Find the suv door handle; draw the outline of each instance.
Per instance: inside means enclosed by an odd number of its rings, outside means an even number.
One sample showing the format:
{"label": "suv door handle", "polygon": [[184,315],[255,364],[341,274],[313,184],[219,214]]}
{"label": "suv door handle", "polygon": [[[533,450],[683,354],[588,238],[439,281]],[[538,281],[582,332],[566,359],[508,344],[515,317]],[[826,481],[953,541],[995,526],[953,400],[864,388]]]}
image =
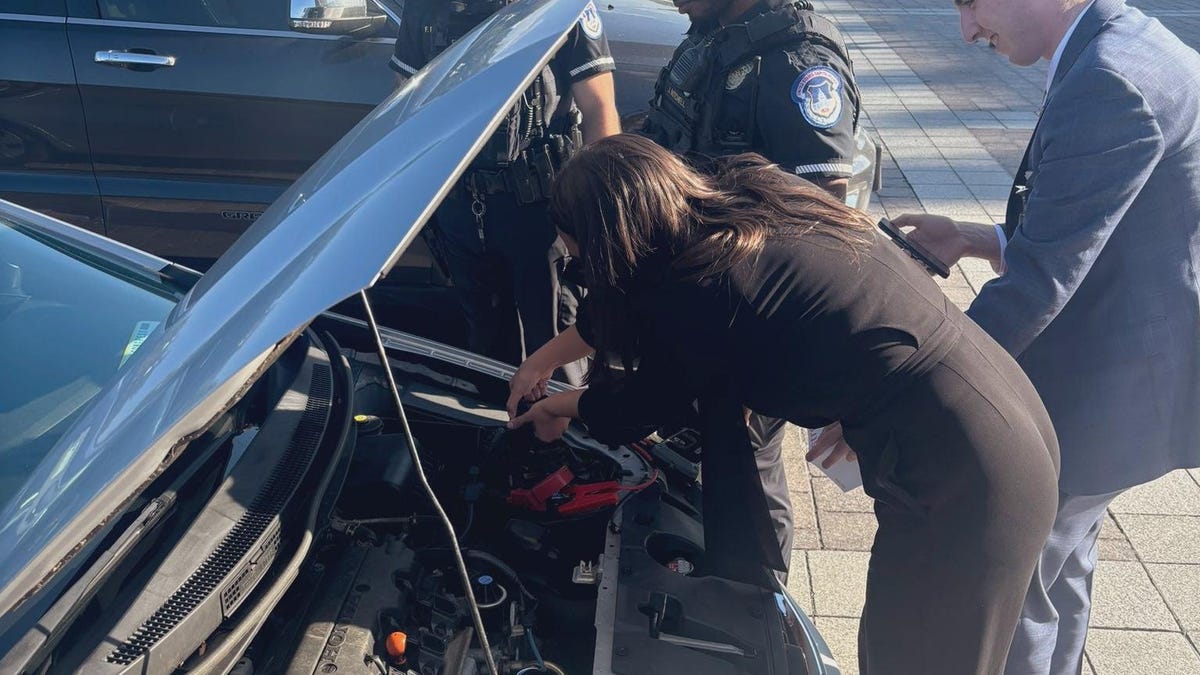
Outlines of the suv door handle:
{"label": "suv door handle", "polygon": [[161,67],[173,67],[176,62],[176,57],[126,50],[100,50],[95,53],[94,60],[98,64],[122,67],[135,67],[135,69],[151,69]]}

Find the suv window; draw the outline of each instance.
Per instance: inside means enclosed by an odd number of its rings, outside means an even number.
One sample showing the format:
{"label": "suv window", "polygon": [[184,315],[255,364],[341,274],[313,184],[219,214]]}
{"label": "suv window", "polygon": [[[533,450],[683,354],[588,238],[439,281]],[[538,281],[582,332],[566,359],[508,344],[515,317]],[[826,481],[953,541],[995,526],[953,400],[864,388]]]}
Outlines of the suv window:
{"label": "suv window", "polygon": [[186,25],[251,29],[288,30],[289,5],[288,0],[170,0],[99,0],[101,17],[106,19]]}
{"label": "suv window", "polygon": [[65,0],[7,0],[0,5],[0,11],[6,13],[53,16],[65,16]]}

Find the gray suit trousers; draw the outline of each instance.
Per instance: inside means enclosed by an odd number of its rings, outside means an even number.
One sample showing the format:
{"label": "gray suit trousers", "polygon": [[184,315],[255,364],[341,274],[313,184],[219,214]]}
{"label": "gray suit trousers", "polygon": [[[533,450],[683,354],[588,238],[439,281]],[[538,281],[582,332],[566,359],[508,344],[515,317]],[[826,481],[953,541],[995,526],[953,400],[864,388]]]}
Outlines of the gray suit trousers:
{"label": "gray suit trousers", "polygon": [[1090,615],[1093,572],[1097,563],[1098,537],[1108,506],[1123,490],[1095,496],[1075,496],[1060,494],[1060,503],[1053,527],[1034,573],[1007,661],[1005,675],[1078,675],[1082,670],[1083,653]]}
{"label": "gray suit trousers", "polygon": [[[751,413],[748,428],[748,434],[755,453],[756,462],[775,531],[782,552],[784,564],[790,565],[794,535],[792,510],[790,496],[782,454],[782,447],[786,430],[786,420]],[[776,573],[781,582],[786,584],[788,572]]]}

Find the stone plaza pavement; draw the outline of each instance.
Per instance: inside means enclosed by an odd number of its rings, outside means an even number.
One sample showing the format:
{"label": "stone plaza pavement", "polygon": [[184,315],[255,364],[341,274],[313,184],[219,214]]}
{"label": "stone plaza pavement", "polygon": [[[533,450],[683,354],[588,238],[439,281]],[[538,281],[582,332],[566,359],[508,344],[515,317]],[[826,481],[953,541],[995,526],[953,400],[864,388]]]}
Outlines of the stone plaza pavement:
{"label": "stone plaza pavement", "polygon": [[[1036,121],[1046,77],[1045,64],[1019,70],[985,46],[964,44],[952,0],[817,0],[818,9],[839,23],[849,42],[865,105],[863,121],[884,144],[883,189],[871,207],[875,215],[927,212],[980,222],[1002,221],[1011,180]],[[1176,472],[1125,494],[1113,504],[1102,532],[1085,674],[1200,674],[1200,470]],[[803,460],[804,432],[791,429],[786,448],[796,527],[790,588],[825,636],[846,673],[857,673],[856,632],[863,602],[868,554],[875,527],[870,500],[859,490],[845,494]],[[1130,0],[1132,4],[1157,17],[1193,47],[1200,45],[1200,1]],[[987,264],[967,260],[942,284],[947,295],[964,308],[993,273]]]}

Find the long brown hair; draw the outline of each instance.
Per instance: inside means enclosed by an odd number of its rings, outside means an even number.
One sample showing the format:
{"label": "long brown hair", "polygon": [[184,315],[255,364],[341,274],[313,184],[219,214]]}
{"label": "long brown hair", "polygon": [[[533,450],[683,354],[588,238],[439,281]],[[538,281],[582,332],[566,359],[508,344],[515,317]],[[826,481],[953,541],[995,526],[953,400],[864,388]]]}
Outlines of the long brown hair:
{"label": "long brown hair", "polygon": [[558,175],[550,201],[550,218],[557,228],[576,240],[590,297],[588,301],[598,364],[608,364],[615,355],[629,369],[638,353],[636,332],[630,324],[634,297],[667,278],[690,280],[713,277],[758,254],[769,235],[798,236],[819,232],[841,240],[849,248],[861,247],[873,225],[867,217],[816,186],[782,170],[753,152],[715,160],[703,172],[692,168],[676,155],[639,135],[620,134],[597,141],[581,150]]}

